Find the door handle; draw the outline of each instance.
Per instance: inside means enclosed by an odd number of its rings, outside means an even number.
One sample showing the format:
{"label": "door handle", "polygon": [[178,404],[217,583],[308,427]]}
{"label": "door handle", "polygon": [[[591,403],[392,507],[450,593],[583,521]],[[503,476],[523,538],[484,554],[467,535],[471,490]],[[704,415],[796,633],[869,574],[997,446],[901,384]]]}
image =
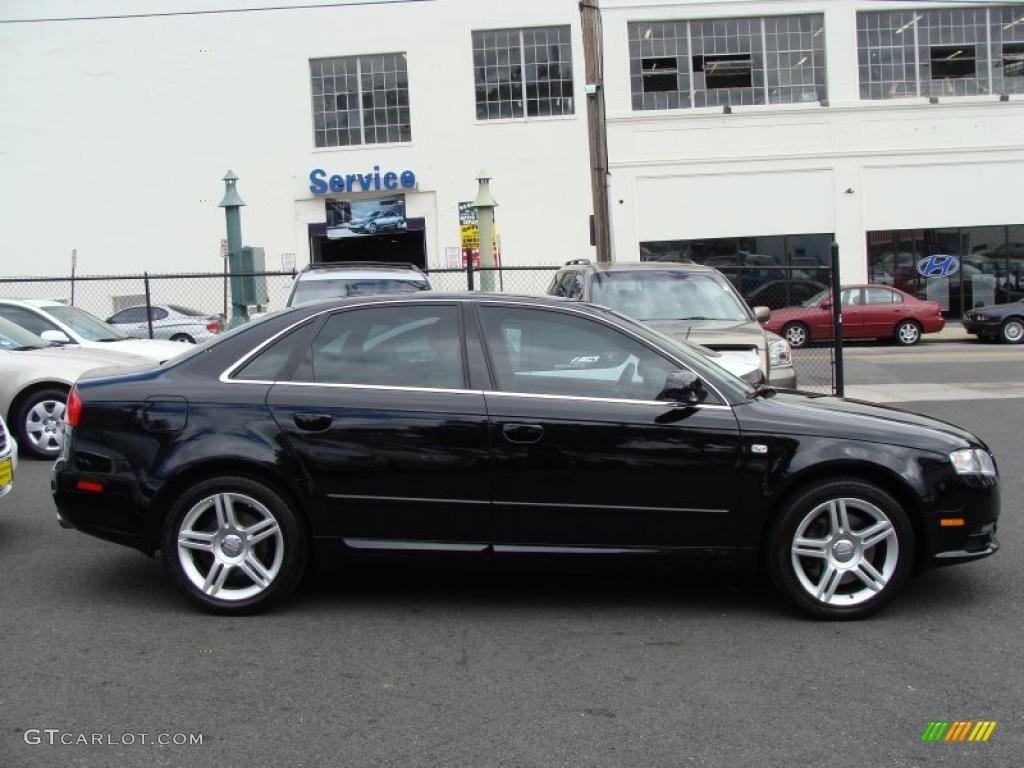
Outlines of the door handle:
{"label": "door handle", "polygon": [[507,441],[517,444],[530,444],[538,442],[542,438],[544,430],[541,425],[531,424],[523,424],[511,423],[503,425],[502,432]]}
{"label": "door handle", "polygon": [[314,432],[327,430],[332,422],[332,416],[328,414],[296,413],[293,417],[295,424],[301,429]]}

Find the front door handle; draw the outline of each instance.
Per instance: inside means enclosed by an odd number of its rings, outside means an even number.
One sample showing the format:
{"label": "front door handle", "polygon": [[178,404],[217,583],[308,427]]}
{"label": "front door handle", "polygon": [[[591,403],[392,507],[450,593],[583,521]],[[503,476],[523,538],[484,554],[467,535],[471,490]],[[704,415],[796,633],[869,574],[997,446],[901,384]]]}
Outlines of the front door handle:
{"label": "front door handle", "polygon": [[529,444],[538,442],[542,438],[544,430],[543,426],[534,424],[508,423],[502,427],[503,434],[507,441],[517,444]]}
{"label": "front door handle", "polygon": [[293,417],[295,424],[301,429],[307,431],[316,432],[323,431],[330,427],[332,420],[332,416],[328,414],[300,413],[296,413]]}

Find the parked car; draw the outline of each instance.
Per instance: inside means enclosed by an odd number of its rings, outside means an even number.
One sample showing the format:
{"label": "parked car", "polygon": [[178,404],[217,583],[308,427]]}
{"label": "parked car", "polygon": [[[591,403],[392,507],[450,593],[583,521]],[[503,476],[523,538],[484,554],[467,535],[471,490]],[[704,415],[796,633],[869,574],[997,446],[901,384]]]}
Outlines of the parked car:
{"label": "parked car", "polygon": [[809,298],[826,290],[827,286],[815,280],[805,279],[785,279],[769,281],[745,295],[748,304],[755,306],[766,306],[772,311],[801,304]]}
{"label": "parked car", "polygon": [[674,338],[688,341],[716,351],[733,366],[759,370],[761,379],[778,388],[796,389],[797,381],[789,343],[773,333],[766,332],[758,322],[770,314],[766,307],[751,309],[729,280],[715,268],[691,262],[670,263],[656,262],[594,264],[585,258],[569,262],[555,274],[548,288],[548,294],[574,300],[589,301],[610,307]]}
{"label": "parked car", "polygon": [[821,619],[859,618],[886,605],[919,569],[979,559],[998,550],[999,485],[994,461],[984,442],[965,430],[927,417],[860,402],[753,387],[671,339],[609,308],[545,298],[469,293],[363,297],[298,306],[239,327],[210,345],[143,373],[82,376],[67,401],[68,440],[53,469],[51,486],[62,523],[149,553],[160,551],[169,577],[195,605],[219,613],[247,613],[265,608],[293,591],[310,563],[347,564],[397,555],[401,562],[444,557],[484,569],[513,561],[713,568],[751,572],[764,563],[775,585],[796,605]]}
{"label": "parked car", "polygon": [[182,344],[160,339],[141,339],[133,338],[82,309],[51,300],[29,299],[0,299],[0,316],[52,343],[107,349],[145,357],[158,361],[164,361],[184,351]]}
{"label": "parked car", "polygon": [[[919,342],[922,334],[941,332],[945,323],[938,302],[921,300],[903,291],[884,285],[870,284],[842,287],[842,336],[844,340],[861,339],[892,339],[900,345],[911,346]],[[765,328],[781,335],[794,347],[803,347],[814,341],[829,340],[833,338],[831,291],[825,290],[805,301],[801,306],[775,311],[764,324]]]}
{"label": "parked car", "polygon": [[[152,322],[153,338],[193,344],[206,340],[223,330],[225,323],[222,315],[210,314],[178,305],[166,304],[155,304],[150,306],[150,315]],[[124,308],[105,321],[134,338],[149,338],[149,326],[145,304]]]}
{"label": "parked car", "polygon": [[0,416],[0,498],[6,495],[13,489],[14,475],[18,461],[18,445],[14,436],[10,433],[2,416]]}
{"label": "parked car", "polygon": [[1015,302],[981,307],[966,312],[963,317],[963,326],[966,331],[984,340],[998,340],[1010,344],[1018,344],[1024,341],[1024,298]]}
{"label": "parked car", "polygon": [[405,218],[398,211],[386,209],[378,209],[361,218],[350,220],[348,227],[351,232],[371,234],[388,231],[398,231],[406,229],[407,225]]}
{"label": "parked car", "polygon": [[34,457],[52,459],[60,452],[64,436],[61,421],[69,388],[83,372],[100,367],[152,366],[153,362],[147,358],[104,349],[92,349],[69,346],[55,346],[0,316],[0,410],[23,451]]}
{"label": "parked car", "polygon": [[285,307],[327,299],[365,295],[415,292],[431,290],[431,286],[427,277],[420,269],[411,264],[401,263],[355,262],[312,263],[295,276]]}

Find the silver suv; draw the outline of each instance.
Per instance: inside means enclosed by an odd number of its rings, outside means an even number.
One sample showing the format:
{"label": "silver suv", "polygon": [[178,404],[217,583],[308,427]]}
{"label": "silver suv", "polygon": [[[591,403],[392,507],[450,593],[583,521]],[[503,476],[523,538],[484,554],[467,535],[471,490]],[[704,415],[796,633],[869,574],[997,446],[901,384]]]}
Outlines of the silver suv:
{"label": "silver suv", "polygon": [[295,278],[286,303],[287,307],[328,299],[363,295],[412,292],[430,290],[431,286],[427,277],[420,269],[411,264],[366,262],[338,262],[334,263],[311,264],[300,272]]}
{"label": "silver suv", "polygon": [[790,345],[782,338],[759,325],[768,319],[771,311],[766,307],[750,308],[724,275],[712,267],[691,262],[654,262],[595,264],[585,259],[570,261],[556,273],[548,289],[550,295],[596,303],[620,311],[673,338],[713,350],[720,354],[723,367],[735,373],[741,370],[758,371],[766,382],[775,387],[794,390],[797,386]]}

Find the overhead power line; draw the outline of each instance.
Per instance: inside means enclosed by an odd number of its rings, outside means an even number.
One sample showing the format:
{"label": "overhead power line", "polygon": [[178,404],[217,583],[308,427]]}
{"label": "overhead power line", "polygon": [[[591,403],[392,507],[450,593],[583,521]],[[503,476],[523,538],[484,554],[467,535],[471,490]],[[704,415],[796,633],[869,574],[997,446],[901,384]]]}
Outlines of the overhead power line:
{"label": "overhead power line", "polygon": [[121,14],[114,14],[94,16],[28,18],[24,19],[0,19],[0,24],[14,24],[131,19],[228,14],[291,10],[301,10],[342,7],[380,5],[405,4],[432,2],[436,0],[352,0],[348,2],[314,3],[295,5],[263,6],[255,7],[214,9]]}

